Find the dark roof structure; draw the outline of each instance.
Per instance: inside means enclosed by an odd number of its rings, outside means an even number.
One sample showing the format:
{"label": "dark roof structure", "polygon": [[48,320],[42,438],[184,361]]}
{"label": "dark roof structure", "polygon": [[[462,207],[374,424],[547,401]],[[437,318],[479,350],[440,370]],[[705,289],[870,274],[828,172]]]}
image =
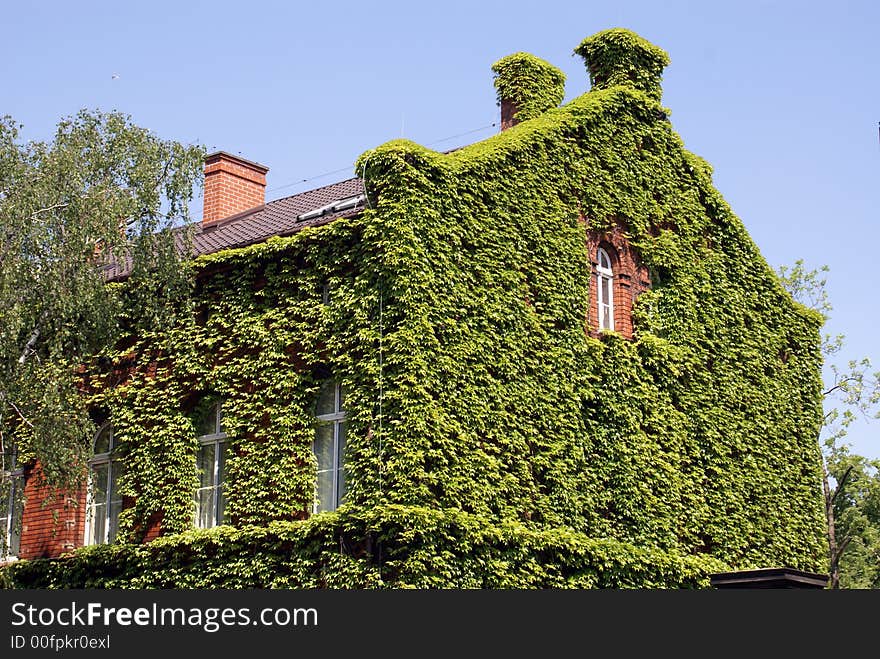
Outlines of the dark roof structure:
{"label": "dark roof structure", "polygon": [[[346,180],[272,201],[215,222],[194,224],[192,240],[192,253],[194,257],[234,248],[239,248],[261,242],[276,236],[289,236],[307,227],[323,225],[342,217],[350,217],[360,212],[366,204],[363,182],[359,177]],[[130,273],[130,259],[116,259],[105,267],[105,275],[108,280],[122,279]],[[178,245],[183,249],[183,234],[181,230],[178,234]]]}
{"label": "dark roof structure", "polygon": [[290,235],[306,227],[324,224],[341,217],[354,215],[363,208],[365,201],[362,179],[353,178],[344,181],[276,200],[221,220],[199,226],[193,238],[195,256],[216,252],[225,249],[241,247],[263,241],[271,237]]}

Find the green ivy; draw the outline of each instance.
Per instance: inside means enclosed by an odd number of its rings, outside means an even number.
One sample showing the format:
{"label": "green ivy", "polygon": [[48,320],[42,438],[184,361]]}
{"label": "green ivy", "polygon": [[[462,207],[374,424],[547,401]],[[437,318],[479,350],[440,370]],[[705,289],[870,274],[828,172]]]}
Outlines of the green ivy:
{"label": "green ivy", "polygon": [[628,30],[616,28],[603,31],[586,39],[575,49],[575,53],[582,56],[587,66],[594,89],[607,89],[617,86],[629,86],[645,92],[659,100],[661,93],[660,83],[663,70],[669,63],[669,58],[666,52]]}
{"label": "green ivy", "polygon": [[391,506],[374,508],[360,515],[321,514],[302,522],[275,522],[266,526],[192,531],[141,545],[107,545],[84,548],[65,561],[22,561],[7,568],[4,575],[7,587],[54,588],[138,588],[185,589],[226,588],[597,588],[708,587],[708,574],[728,569],[718,560],[629,545],[613,540],[597,540],[563,529],[535,530],[509,521],[498,525],[460,511]]}
{"label": "green ivy", "polygon": [[499,104],[503,100],[510,101],[517,110],[515,117],[519,122],[537,117],[550,109],[558,106],[563,101],[565,77],[564,73],[549,63],[528,53],[520,52],[502,58],[493,64],[492,69],[495,74],[494,81]]}
{"label": "green ivy", "polygon": [[[223,399],[230,444],[226,492],[232,527],[172,536],[147,544],[85,548],[63,562],[22,561],[6,571],[15,585],[141,587],[372,586],[479,587],[705,586],[709,570],[786,566],[819,572],[825,563],[817,433],[821,419],[819,316],[794,303],[711,181],[711,167],[685,149],[659,104],[659,79],[666,55],[630,33],[612,29],[581,44],[596,84],[591,92],[482,142],[445,154],[399,139],[361,155],[356,169],[365,181],[369,208],[359,215],[263,243],[199,258],[195,317],[190,325],[139,339],[103,364],[129,359],[129,372],[96,366],[89,384],[115,426],[128,468],[119,483],[132,505],[120,519],[121,537],[134,541],[157,515],[167,533],[192,526],[196,444],[193,417],[200,398]],[[651,273],[653,285],[634,305],[634,338],[586,332],[591,266],[584,232],[621,228]],[[346,502],[337,513],[309,518],[314,496],[314,405],[321,384],[331,378],[345,386],[348,425]]]}

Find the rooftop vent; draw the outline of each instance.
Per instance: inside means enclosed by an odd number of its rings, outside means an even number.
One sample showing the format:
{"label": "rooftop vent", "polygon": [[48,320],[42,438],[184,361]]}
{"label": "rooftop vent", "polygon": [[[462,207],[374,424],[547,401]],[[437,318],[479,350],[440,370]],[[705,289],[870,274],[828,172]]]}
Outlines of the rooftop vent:
{"label": "rooftop vent", "polygon": [[365,195],[357,195],[332,202],[323,206],[301,214],[297,216],[297,221],[305,221],[317,218],[329,213],[338,212],[356,207],[366,199]]}

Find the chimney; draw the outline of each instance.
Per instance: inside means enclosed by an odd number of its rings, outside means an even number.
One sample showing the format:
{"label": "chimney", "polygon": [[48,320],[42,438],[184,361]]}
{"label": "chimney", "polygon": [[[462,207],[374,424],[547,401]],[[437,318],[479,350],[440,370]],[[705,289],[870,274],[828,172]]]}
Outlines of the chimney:
{"label": "chimney", "polygon": [[506,130],[521,122],[537,117],[558,106],[563,99],[565,76],[560,70],[543,60],[527,53],[518,52],[498,60],[492,67],[498,104],[501,109],[501,131]]}
{"label": "chimney", "polygon": [[269,168],[222,151],[206,155],[204,174],[204,207],[202,225],[223,219],[261,205],[265,204],[266,176]]}
{"label": "chimney", "polygon": [[519,108],[510,99],[502,98],[500,100],[501,116],[501,123],[500,127],[502,131],[506,130],[519,123],[516,118]]}

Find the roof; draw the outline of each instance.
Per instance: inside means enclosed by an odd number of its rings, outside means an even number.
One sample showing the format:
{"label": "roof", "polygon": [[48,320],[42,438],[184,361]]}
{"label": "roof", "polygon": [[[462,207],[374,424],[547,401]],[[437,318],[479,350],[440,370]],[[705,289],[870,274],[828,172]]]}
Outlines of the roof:
{"label": "roof", "polygon": [[[270,237],[291,235],[307,227],[326,224],[338,218],[356,215],[364,208],[366,199],[362,179],[352,178],[334,184],[275,200],[229,217],[206,224],[200,223],[195,225],[192,239],[193,257],[233,248],[238,248],[265,241]],[[106,266],[105,275],[110,280],[123,278],[130,272],[130,259],[114,261]],[[183,234],[181,230],[178,234],[178,247],[183,247]]]}

